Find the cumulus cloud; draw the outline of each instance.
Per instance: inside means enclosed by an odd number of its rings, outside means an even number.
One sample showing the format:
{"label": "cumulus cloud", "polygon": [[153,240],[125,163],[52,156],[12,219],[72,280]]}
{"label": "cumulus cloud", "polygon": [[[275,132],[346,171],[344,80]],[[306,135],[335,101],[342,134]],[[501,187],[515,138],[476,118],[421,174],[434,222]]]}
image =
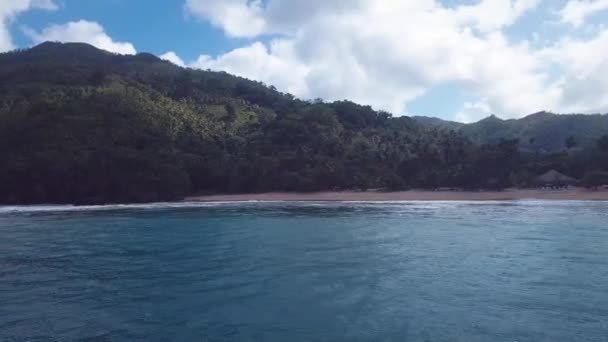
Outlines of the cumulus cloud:
{"label": "cumulus cloud", "polygon": [[580,27],[584,22],[586,18],[594,14],[599,12],[608,10],[608,0],[570,0],[566,5],[560,12],[562,22],[571,24],[575,27]]}
{"label": "cumulus cloud", "polygon": [[259,0],[186,0],[184,7],[187,13],[209,22],[213,25],[224,30],[229,37],[254,37],[265,34],[290,34],[298,30],[300,26],[314,20],[319,16],[340,15],[356,12],[370,0],[272,0],[263,2]]}
{"label": "cumulus cloud", "polygon": [[[254,13],[263,23],[264,33],[278,33],[284,36],[271,42],[268,48],[259,42],[214,58],[204,55],[198,66],[227,71],[266,82],[305,98],[321,97],[329,100],[350,99],[401,114],[406,111],[406,104],[439,83],[455,81],[483,95],[495,110],[512,115],[554,100],[554,95],[543,88],[545,76],[536,72],[541,63],[530,57],[527,45],[511,45],[498,29],[513,24],[522,14],[536,6],[537,0],[484,0],[475,5],[464,5],[448,8],[433,0],[402,1],[398,0],[374,1],[357,0],[348,2],[339,0],[323,1],[323,11],[302,0],[269,0],[264,8],[257,4]],[[283,13],[292,13],[299,25],[290,26],[281,19]],[[201,5],[207,0],[188,0]],[[234,0],[247,7],[251,2]],[[230,28],[214,22],[228,32]],[[522,91],[532,94],[525,97],[521,96]]]}
{"label": "cumulus cloud", "polygon": [[169,51],[159,56],[162,59],[170,62],[174,64],[179,66],[184,67],[186,66],[183,60],[173,51]]}
{"label": "cumulus cloud", "polygon": [[221,1],[213,0],[187,0],[185,4],[185,8],[188,12],[208,20],[214,25],[223,28],[228,35],[238,37],[253,37],[265,32],[265,24],[264,19],[259,16],[262,10],[261,0],[225,0]]}
{"label": "cumulus cloud", "polygon": [[135,54],[136,50],[132,44],[128,42],[119,42],[115,41],[105,32],[103,27],[99,23],[84,20],[80,20],[59,25],[54,25],[44,28],[40,33],[30,29],[25,29],[25,33],[31,38],[34,43],[40,43],[46,41],[73,42],[82,42],[90,44],[98,48],[108,51],[121,54]]}
{"label": "cumulus cloud", "polygon": [[463,5],[456,8],[456,16],[462,20],[471,24],[478,29],[485,32],[496,30],[514,23],[517,19],[528,11],[536,7],[540,0],[517,0],[513,1],[509,0],[483,0],[474,5]]}
{"label": "cumulus cloud", "polygon": [[[308,71],[306,66],[299,63],[294,54],[294,48],[291,41],[284,41],[278,40],[271,43],[269,49],[263,44],[258,42],[248,46],[234,50],[217,58],[213,58],[206,55],[200,56],[195,62],[191,64],[191,67],[203,69],[222,70],[257,80],[261,80],[293,94],[301,94],[306,97],[309,93],[305,79]],[[290,74],[290,78],[285,76]]]}
{"label": "cumulus cloud", "polygon": [[[274,85],[299,97],[332,100],[350,99],[398,114],[407,113],[407,104],[434,87],[448,83],[457,85],[473,98],[454,111],[456,119],[471,121],[492,113],[505,117],[518,117],[541,110],[589,112],[605,111],[608,84],[601,76],[607,72],[608,32],[586,40],[564,38],[540,50],[525,40],[513,41],[504,32],[520,18],[537,7],[540,0],[480,0],[474,3],[448,6],[436,0],[268,0],[264,2],[247,0],[227,0],[223,2],[207,0],[186,0],[186,10],[224,30],[227,35],[235,37],[255,37],[272,34],[270,43],[256,42],[215,57],[204,55],[190,65],[194,67],[226,71]],[[592,8],[596,11],[601,0],[589,1],[570,1],[560,13],[566,13],[573,3],[595,4]],[[238,18],[253,18],[250,26]]]}
{"label": "cumulus cloud", "polygon": [[608,80],[605,76],[608,72],[608,29],[589,40],[580,40],[569,38],[563,39],[554,46],[543,50],[541,54],[547,61],[553,63],[562,70],[561,78],[556,83],[561,95],[560,109],[565,112],[579,112],[608,113]]}
{"label": "cumulus cloud", "polygon": [[18,14],[33,9],[55,10],[58,6],[51,0],[2,0],[0,3],[0,52],[3,52],[15,49],[9,29],[9,26]]}
{"label": "cumulus cloud", "polygon": [[[379,1],[372,5],[370,0],[270,0],[263,4],[261,0],[186,0],[185,7],[187,12],[209,22],[225,31],[229,36],[238,37],[253,37],[263,34],[290,34],[295,32],[303,25],[315,20],[320,16],[340,16],[359,13],[374,7],[378,10],[396,11],[402,13],[409,10],[420,11],[434,10],[442,6],[434,0],[400,1],[395,0]],[[535,7],[540,0],[482,0],[474,5],[460,5],[452,9],[453,19],[474,25],[478,29],[484,31],[491,31],[511,24],[527,11]]]}
{"label": "cumulus cloud", "polygon": [[455,120],[460,122],[467,123],[475,122],[486,117],[492,113],[490,106],[484,101],[470,102],[466,101],[463,105],[459,112],[455,116]]}

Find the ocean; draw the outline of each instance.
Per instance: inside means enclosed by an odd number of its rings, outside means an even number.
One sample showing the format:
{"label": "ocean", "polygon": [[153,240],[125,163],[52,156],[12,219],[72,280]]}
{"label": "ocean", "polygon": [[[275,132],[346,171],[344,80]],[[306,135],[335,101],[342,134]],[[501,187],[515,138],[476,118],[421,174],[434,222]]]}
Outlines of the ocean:
{"label": "ocean", "polygon": [[188,203],[94,207],[46,206],[0,207],[0,341],[445,341],[565,341],[608,341],[608,202],[544,201],[516,201],[508,202],[218,203]]}

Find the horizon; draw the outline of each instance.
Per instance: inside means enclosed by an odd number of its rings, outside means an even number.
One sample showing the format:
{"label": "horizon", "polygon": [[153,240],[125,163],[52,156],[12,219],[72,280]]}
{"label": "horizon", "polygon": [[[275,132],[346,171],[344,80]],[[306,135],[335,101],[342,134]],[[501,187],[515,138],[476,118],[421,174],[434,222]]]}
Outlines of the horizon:
{"label": "horizon", "polygon": [[[608,83],[600,77],[608,71],[608,19],[605,15],[608,5],[605,1],[490,0],[470,1],[449,0],[401,1],[377,3],[365,0],[346,2],[338,0],[319,2],[272,0],[234,0],[226,1],[190,0],[150,5],[142,0],[79,3],[73,0],[9,0],[0,4],[0,52],[31,47],[44,41],[83,42],[111,52],[129,54],[146,51],[180,66],[226,72],[261,82],[302,99],[322,98],[327,101],[347,100],[390,112],[395,116],[424,116],[465,123],[476,122],[493,115],[505,120],[524,117],[537,112],[594,114],[608,112]],[[146,15],[131,16],[143,9]]]}

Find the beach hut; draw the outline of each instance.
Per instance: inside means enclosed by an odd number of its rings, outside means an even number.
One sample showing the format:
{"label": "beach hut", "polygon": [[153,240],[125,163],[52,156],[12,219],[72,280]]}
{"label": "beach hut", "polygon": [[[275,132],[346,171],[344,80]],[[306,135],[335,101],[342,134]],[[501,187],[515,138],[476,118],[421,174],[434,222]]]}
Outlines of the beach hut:
{"label": "beach hut", "polygon": [[541,175],[535,179],[535,183],[539,186],[545,187],[558,188],[575,185],[579,182],[577,180],[571,177],[552,169]]}

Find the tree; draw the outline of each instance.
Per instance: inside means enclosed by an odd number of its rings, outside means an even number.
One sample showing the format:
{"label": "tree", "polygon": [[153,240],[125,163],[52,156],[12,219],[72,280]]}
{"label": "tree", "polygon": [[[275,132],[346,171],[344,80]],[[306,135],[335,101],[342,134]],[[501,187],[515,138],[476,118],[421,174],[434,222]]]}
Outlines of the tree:
{"label": "tree", "polygon": [[608,172],[600,171],[592,171],[594,172],[590,172],[586,173],[583,179],[582,183],[585,187],[594,189],[598,189],[599,186],[606,185],[608,184]]}
{"label": "tree", "polygon": [[567,149],[571,149],[577,146],[577,142],[574,136],[570,135],[565,140],[565,146]]}
{"label": "tree", "polygon": [[[579,177],[592,170],[607,170],[608,135],[598,141],[598,149],[574,149],[568,153],[529,153],[519,148],[519,141],[505,138],[522,137],[538,150],[551,140],[552,151],[563,150],[560,139],[551,139],[551,131],[533,131],[536,141],[525,135],[497,133],[512,123],[494,118],[485,121],[483,131],[494,134],[489,140],[475,140],[476,134],[428,126],[407,117],[394,117],[388,113],[347,101],[327,103],[322,100],[303,101],[261,83],[223,73],[180,68],[152,56],[122,56],[109,54],[87,45],[47,43],[32,49],[0,56],[0,203],[96,203],[173,200],[192,193],[329,190],[333,189],[433,187],[505,188],[523,177],[530,178],[552,167]],[[596,174],[588,177],[590,185],[602,183]],[[575,146],[577,141],[564,141],[568,148]]]}
{"label": "tree", "polygon": [[597,141],[597,146],[601,151],[608,152],[608,134],[604,135]]}

